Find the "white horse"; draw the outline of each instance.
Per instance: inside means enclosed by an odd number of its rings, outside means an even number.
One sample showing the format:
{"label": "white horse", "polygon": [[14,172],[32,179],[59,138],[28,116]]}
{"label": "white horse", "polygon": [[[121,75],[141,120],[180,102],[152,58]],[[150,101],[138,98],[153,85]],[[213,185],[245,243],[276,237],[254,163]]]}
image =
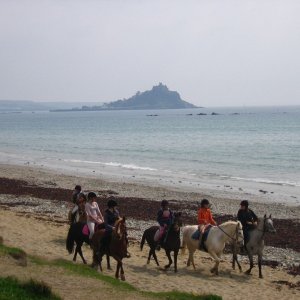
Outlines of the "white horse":
{"label": "white horse", "polygon": [[[225,243],[229,242],[233,243],[238,243],[239,245],[243,245],[244,237],[243,238],[242,224],[238,221],[229,221],[217,226],[213,226],[210,230],[208,234],[207,238],[204,244],[209,254],[213,257],[215,261],[215,265],[210,271],[218,276],[218,269],[220,261],[221,256],[225,247]],[[199,245],[200,241],[192,238],[193,233],[198,229],[197,225],[183,227],[183,231],[182,254],[184,254],[186,246],[189,251],[189,257],[187,263],[188,267],[191,262],[195,270],[194,258],[193,255],[196,250],[199,249]]]}

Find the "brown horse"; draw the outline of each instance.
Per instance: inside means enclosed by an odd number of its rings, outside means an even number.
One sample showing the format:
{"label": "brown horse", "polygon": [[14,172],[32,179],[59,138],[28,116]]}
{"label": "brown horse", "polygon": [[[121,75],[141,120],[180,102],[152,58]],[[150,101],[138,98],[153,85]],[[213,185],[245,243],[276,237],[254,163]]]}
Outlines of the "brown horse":
{"label": "brown horse", "polygon": [[[174,213],[174,217],[173,221],[168,230],[166,236],[162,239],[164,239],[162,243],[162,248],[164,248],[169,261],[168,265],[165,265],[165,269],[169,268],[173,262],[171,258],[171,251],[175,252],[174,253],[174,271],[177,272],[177,260],[178,254],[180,247],[180,227],[182,226],[181,213],[177,212],[178,213]],[[157,243],[154,239],[155,234],[159,228],[158,226],[152,226],[144,231],[141,242],[140,247],[142,251],[143,246],[146,240],[150,248],[147,263],[149,265],[151,257],[152,255],[158,267],[159,265],[155,251]]]}
{"label": "brown horse", "polygon": [[123,282],[125,279],[122,260],[123,258],[128,257],[127,246],[128,248],[127,232],[126,228],[125,217],[116,220],[114,231],[113,230],[109,244],[105,247],[102,246],[102,242],[106,235],[105,230],[100,230],[95,233],[92,239],[93,259],[93,266],[99,266],[102,272],[102,265],[101,267],[102,258],[105,254],[108,256],[112,256],[117,262],[117,266],[115,276],[118,280],[119,276]]}

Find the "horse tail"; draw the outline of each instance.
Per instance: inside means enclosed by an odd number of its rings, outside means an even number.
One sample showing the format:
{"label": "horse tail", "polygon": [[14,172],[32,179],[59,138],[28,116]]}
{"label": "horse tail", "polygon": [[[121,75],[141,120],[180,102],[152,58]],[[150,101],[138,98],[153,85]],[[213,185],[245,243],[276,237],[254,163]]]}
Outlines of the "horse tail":
{"label": "horse tail", "polygon": [[69,254],[73,253],[74,247],[74,240],[75,242],[74,236],[74,232],[73,227],[74,229],[73,225],[71,225],[67,236],[66,245],[66,249],[68,250]]}
{"label": "horse tail", "polygon": [[146,238],[145,232],[144,231],[140,245],[140,248],[142,252],[143,248]]}

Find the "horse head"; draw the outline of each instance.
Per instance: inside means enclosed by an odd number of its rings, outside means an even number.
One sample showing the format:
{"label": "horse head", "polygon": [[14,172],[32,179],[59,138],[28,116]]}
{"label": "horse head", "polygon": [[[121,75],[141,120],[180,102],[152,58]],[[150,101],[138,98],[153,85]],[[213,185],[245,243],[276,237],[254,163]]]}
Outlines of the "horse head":
{"label": "horse head", "polygon": [[240,221],[237,221],[236,232],[236,241],[239,246],[243,246],[244,242],[244,237],[243,232],[242,225]]}
{"label": "horse head", "polygon": [[265,213],[264,218],[264,231],[267,232],[272,233],[276,233],[276,228],[275,230],[274,226],[271,214],[270,215],[268,218]]}
{"label": "horse head", "polygon": [[173,225],[174,231],[179,231],[183,224],[181,216],[182,216],[182,213],[180,212],[175,212],[174,214]]}
{"label": "horse head", "polygon": [[122,238],[127,236],[127,230],[125,220],[126,222],[125,217],[121,218],[120,218],[116,221],[115,226],[115,231],[114,231],[116,236],[120,241]]}

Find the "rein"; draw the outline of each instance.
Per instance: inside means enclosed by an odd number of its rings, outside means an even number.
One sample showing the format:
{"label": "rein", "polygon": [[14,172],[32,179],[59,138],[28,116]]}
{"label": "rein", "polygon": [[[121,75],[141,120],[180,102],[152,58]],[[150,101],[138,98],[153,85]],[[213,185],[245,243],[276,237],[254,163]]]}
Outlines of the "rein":
{"label": "rein", "polygon": [[235,238],[231,236],[227,233],[218,225],[217,226],[223,233],[235,242],[239,241],[238,240],[238,224],[237,224],[235,232]]}

